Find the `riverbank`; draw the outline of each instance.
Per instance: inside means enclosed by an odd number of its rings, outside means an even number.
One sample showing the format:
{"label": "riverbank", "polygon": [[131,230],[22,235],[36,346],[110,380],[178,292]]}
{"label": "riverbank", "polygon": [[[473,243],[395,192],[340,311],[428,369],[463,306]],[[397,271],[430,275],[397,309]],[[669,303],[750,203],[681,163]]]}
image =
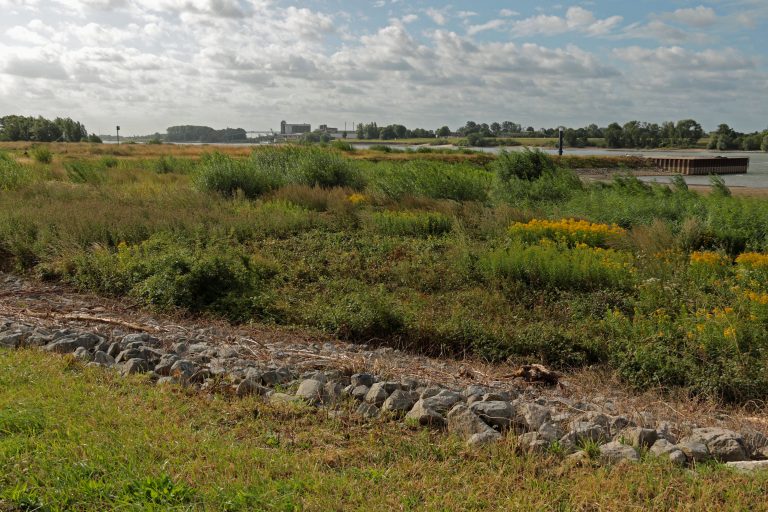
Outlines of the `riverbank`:
{"label": "riverbank", "polygon": [[[768,433],[766,418],[750,409],[632,391],[602,372],[584,371],[560,375],[558,387],[511,378],[513,368],[474,360],[432,359],[396,351],[356,346],[308,332],[275,330],[150,313],[123,301],[115,301],[5,274],[0,276],[4,291],[0,298],[0,338],[6,348],[12,338],[26,349],[0,349],[0,511],[20,508],[98,510],[125,507],[200,510],[300,509],[304,510],[415,509],[497,510],[599,507],[615,511],[629,506],[671,508],[680,500],[705,510],[718,506],[727,488],[729,506],[758,511],[763,502],[768,472],[742,473],[723,463],[761,450]],[[423,409],[410,421],[398,407],[415,392]],[[457,412],[448,414],[447,426],[439,424],[440,412],[429,409],[443,403]],[[546,447],[545,437],[562,428],[565,441]],[[590,436],[615,431],[621,443]],[[521,416],[504,427],[507,407]],[[568,446],[568,428],[578,428],[575,446]],[[485,432],[480,438],[466,430],[466,421]],[[49,351],[31,348],[47,342]],[[703,439],[701,447],[686,438]],[[691,462],[683,450],[694,450]],[[696,430],[703,424],[717,429]],[[350,380],[358,386],[347,392]]]}

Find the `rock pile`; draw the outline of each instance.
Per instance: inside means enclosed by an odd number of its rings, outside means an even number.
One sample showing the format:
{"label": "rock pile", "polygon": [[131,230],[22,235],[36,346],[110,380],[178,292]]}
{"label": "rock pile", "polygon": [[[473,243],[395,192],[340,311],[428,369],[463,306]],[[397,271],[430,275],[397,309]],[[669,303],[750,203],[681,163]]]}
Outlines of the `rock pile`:
{"label": "rock pile", "polygon": [[170,344],[145,333],[110,336],[70,329],[52,329],[0,318],[0,348],[36,347],[57,354],[71,354],[90,366],[113,368],[123,374],[148,373],[161,385],[172,383],[213,391],[229,392],[237,396],[257,395],[274,402],[294,402],[327,407],[353,402],[360,417],[397,419],[414,426],[445,430],[464,439],[471,447],[493,443],[513,434],[520,449],[533,452],[559,452],[574,460],[583,460],[588,452],[606,462],[638,461],[643,453],[666,458],[685,466],[711,460],[723,462],[741,471],[768,467],[768,438],[757,432],[740,433],[722,428],[674,425],[656,421],[649,413],[630,417],[614,413],[610,405],[539,396],[531,389],[520,389],[511,385],[504,390],[472,385],[459,389],[409,378],[385,380],[369,373],[346,374],[337,370],[301,372],[296,367],[275,365],[241,357],[237,348],[199,341]]}

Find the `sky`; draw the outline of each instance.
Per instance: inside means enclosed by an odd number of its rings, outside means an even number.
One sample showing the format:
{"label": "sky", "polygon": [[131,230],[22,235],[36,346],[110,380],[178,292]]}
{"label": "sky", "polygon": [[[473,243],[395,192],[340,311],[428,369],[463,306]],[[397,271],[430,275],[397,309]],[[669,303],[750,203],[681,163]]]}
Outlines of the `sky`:
{"label": "sky", "polygon": [[71,117],[84,123],[90,132],[110,134],[119,123],[123,135],[164,132],[167,126],[191,124],[259,130],[279,129],[280,120],[351,128],[354,122],[400,123],[412,128],[460,127],[469,119],[477,122],[510,121],[533,127],[578,126],[635,120],[654,122],[694,118],[710,131],[725,122],[741,132],[768,128],[768,0],[602,0],[556,3],[534,1],[322,0],[0,0],[0,115],[14,114]]}

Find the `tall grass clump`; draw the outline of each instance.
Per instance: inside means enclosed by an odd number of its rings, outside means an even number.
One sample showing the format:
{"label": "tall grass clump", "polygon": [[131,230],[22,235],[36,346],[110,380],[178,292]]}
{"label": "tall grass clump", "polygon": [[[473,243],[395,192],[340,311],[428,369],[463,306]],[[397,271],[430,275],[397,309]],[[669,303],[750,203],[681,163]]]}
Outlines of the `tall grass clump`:
{"label": "tall grass clump", "polygon": [[273,173],[259,172],[255,171],[247,161],[231,157],[218,152],[214,152],[203,156],[198,164],[194,178],[194,182],[198,188],[204,191],[216,192],[228,197],[232,197],[238,192],[249,198],[254,198],[277,188],[280,184]]}
{"label": "tall grass clump", "polygon": [[453,226],[452,219],[442,214],[435,212],[405,211],[386,211],[382,212],[373,212],[368,218],[367,227],[371,230],[382,234],[396,236],[414,236],[419,237],[438,236],[450,232]]}
{"label": "tall grass clump", "polygon": [[97,185],[103,182],[105,177],[103,167],[92,162],[84,160],[74,160],[76,161],[65,162],[64,165],[68,178],[72,183]]}
{"label": "tall grass clump", "polygon": [[39,145],[31,148],[30,153],[32,157],[36,162],[44,164],[50,164],[53,159],[53,154],[47,146]]}
{"label": "tall grass clump", "polygon": [[525,245],[519,242],[513,242],[510,247],[493,251],[483,257],[479,264],[488,281],[502,284],[506,281],[516,281],[534,287],[568,290],[588,291],[606,288],[627,289],[631,286],[633,279],[632,258],[630,254],[607,249],[596,249],[581,245],[571,248],[558,244],[547,242],[534,245]]}
{"label": "tall grass clump", "polygon": [[243,240],[268,236],[280,238],[299,233],[310,229],[316,225],[316,214],[301,206],[288,201],[278,199],[264,202],[251,202],[245,201],[235,206],[235,212],[239,220],[231,228],[236,235]]}
{"label": "tall grass clump", "polygon": [[325,188],[338,187],[348,187],[360,190],[364,185],[362,176],[355,163],[336,152],[314,146],[286,146],[262,148],[254,151],[249,161],[255,172],[271,176],[274,180],[282,185],[292,183]]}
{"label": "tall grass clump", "polygon": [[488,191],[492,182],[492,175],[486,171],[467,164],[451,164],[434,161],[420,160],[413,160],[401,163],[383,162],[369,168],[369,187],[373,193],[395,200],[399,200],[407,196],[420,196],[435,199],[450,199],[458,201],[487,201]]}
{"label": "tall grass clump", "polygon": [[496,178],[494,189],[494,194],[497,200],[515,204],[547,201],[551,202],[563,200],[573,196],[575,192],[581,190],[583,186],[579,178],[573,171],[557,167],[552,157],[538,149],[531,150],[526,148],[522,151],[502,151],[491,166]]}
{"label": "tall grass clump", "polygon": [[12,190],[30,182],[32,177],[29,169],[18,162],[8,154],[0,152],[0,190]]}
{"label": "tall grass clump", "polygon": [[555,163],[551,156],[538,149],[529,149],[527,148],[522,151],[501,151],[493,165],[493,167],[497,175],[502,181],[507,182],[514,178],[526,180],[534,180],[542,177],[546,173],[555,171]]}
{"label": "tall grass clump", "polygon": [[355,150],[354,146],[350,143],[342,140],[335,140],[331,142],[330,147],[341,151],[348,152],[354,152]]}

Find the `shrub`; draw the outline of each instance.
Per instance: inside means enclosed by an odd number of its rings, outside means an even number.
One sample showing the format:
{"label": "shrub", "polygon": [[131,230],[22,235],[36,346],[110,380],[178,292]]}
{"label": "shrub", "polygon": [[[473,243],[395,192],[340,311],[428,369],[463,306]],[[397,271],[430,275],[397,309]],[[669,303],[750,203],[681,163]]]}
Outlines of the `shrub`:
{"label": "shrub", "polygon": [[333,151],[313,146],[286,146],[261,148],[253,152],[250,159],[250,164],[256,173],[270,176],[273,181],[281,185],[293,183],[326,188],[337,187],[346,187],[361,189],[364,185],[363,179],[357,166],[350,160]]}
{"label": "shrub", "polygon": [[373,212],[368,218],[368,228],[382,234],[396,236],[410,236],[425,237],[442,235],[451,231],[453,224],[452,220],[444,215],[434,212],[402,211]]}
{"label": "shrub", "polygon": [[32,178],[31,174],[28,168],[24,166],[5,153],[0,153],[0,190],[12,190],[20,187],[30,182]]}
{"label": "shrub", "polygon": [[375,339],[386,339],[397,335],[403,331],[405,322],[402,314],[395,305],[395,303],[382,288],[366,289],[349,291],[324,308],[318,321],[324,329],[343,339],[359,341],[369,341]]}
{"label": "shrub", "polygon": [[583,185],[580,179],[573,171],[565,169],[547,170],[537,179],[525,179],[512,176],[507,179],[497,176],[494,188],[494,194],[497,199],[511,204],[526,203],[557,202],[565,200],[570,198],[583,189]]}
{"label": "shrub", "polygon": [[194,313],[213,312],[234,320],[241,320],[264,315],[266,283],[273,273],[271,266],[224,242],[205,243],[175,238],[168,234],[158,234],[143,243],[131,246],[121,243],[116,253],[103,248],[75,257],[71,279],[80,286],[112,295],[129,294],[158,309],[182,308]]}
{"label": "shrub", "polygon": [[254,172],[248,162],[216,152],[204,155],[198,165],[194,179],[196,186],[202,190],[207,191],[217,192],[225,196],[232,197],[238,191],[250,198],[256,197],[278,187],[280,183],[273,174],[261,172]]}
{"label": "shrub", "polygon": [[765,324],[757,318],[754,322],[747,317],[751,312],[727,307],[681,311],[662,307],[651,314],[629,317],[617,312],[609,312],[601,325],[610,347],[610,360],[625,380],[639,388],[658,387],[687,387],[691,392],[729,401],[763,400],[768,391],[768,378],[764,370],[768,354]]}
{"label": "shrub", "polygon": [[527,148],[522,151],[501,151],[493,165],[493,168],[502,182],[507,182],[514,178],[526,180],[534,180],[539,178],[547,172],[553,172],[555,169],[554,161],[549,155],[538,149],[529,149]]}
{"label": "shrub", "polygon": [[40,146],[33,146],[30,151],[30,153],[34,160],[40,163],[45,164],[50,164],[53,159],[53,154],[47,146],[38,145]]}

